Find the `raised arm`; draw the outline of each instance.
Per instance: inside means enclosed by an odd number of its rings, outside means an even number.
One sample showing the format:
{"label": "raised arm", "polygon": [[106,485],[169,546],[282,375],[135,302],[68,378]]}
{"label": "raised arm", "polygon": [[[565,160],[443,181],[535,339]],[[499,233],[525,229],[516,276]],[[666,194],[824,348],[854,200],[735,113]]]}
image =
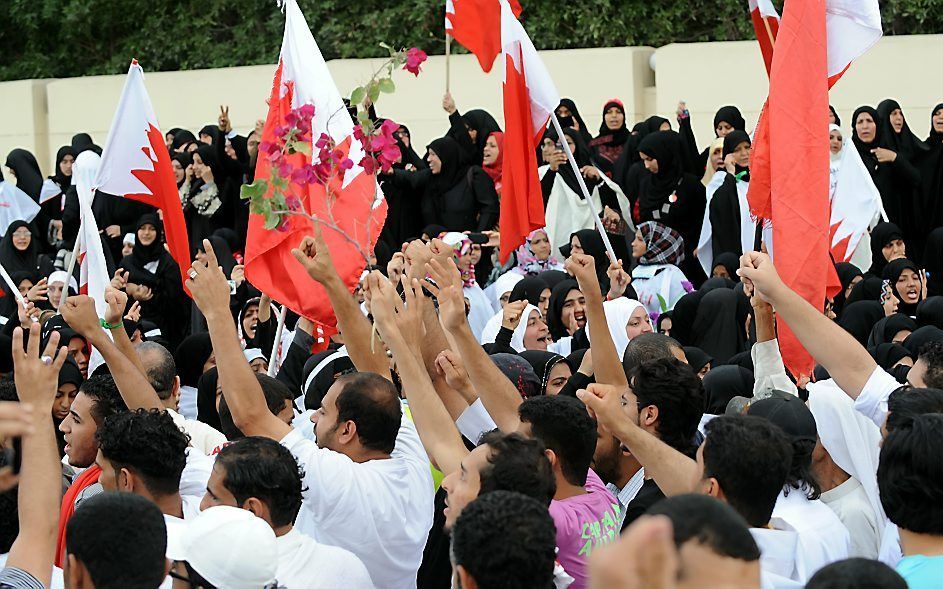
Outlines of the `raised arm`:
{"label": "raised arm", "polygon": [[115,345],[124,356],[130,360],[135,367],[143,376],[147,377],[146,370],[123,326],[124,313],[127,306],[128,298],[127,293],[109,286],[105,290],[104,297],[108,307],[106,311],[104,321],[112,327],[111,332]]}
{"label": "raised arm", "polygon": [[824,367],[842,390],[853,398],[857,398],[877,366],[870,354],[847,332],[816,309],[783,283],[768,255],[756,252],[748,252],[741,257],[740,275],[744,282],[751,281],[758,295],[772,305],[778,317],[787,323],[802,345],[813,357],[817,363]]}
{"label": "raised arm", "polygon": [[235,426],[247,436],[263,436],[279,441],[291,432],[291,428],[270,412],[267,406],[261,386],[244,356],[229,308],[229,285],[224,274],[218,264],[215,253],[209,240],[204,240],[203,245],[207,256],[206,263],[196,261],[192,264],[187,285],[196,304],[205,317],[218,367],[219,381],[225,400],[231,412]]}
{"label": "raised arm", "polygon": [[[61,470],[51,410],[56,393],[58,375],[67,355],[67,348],[57,349],[60,334],[53,332],[45,349],[40,357],[40,326],[35,322],[30,328],[27,349],[24,353],[24,331],[18,327],[13,336],[14,380],[21,403],[32,405],[33,429],[22,436],[22,464],[18,493],[18,514],[20,531],[10,551],[6,566],[20,569],[38,579],[44,588],[50,586],[57,536],[57,530],[61,493]],[[48,365],[43,359],[52,358]]]}
{"label": "raised arm", "polygon": [[297,249],[292,250],[293,255],[305,269],[310,277],[321,284],[325,289],[335,313],[337,321],[350,357],[358,371],[375,373],[391,380],[388,360],[380,345],[370,345],[374,338],[372,326],[347,288],[337,271],[327,245],[322,236],[320,227],[316,226],[314,236],[305,237]]}
{"label": "raised arm", "polygon": [[374,270],[368,277],[367,282],[376,325],[383,339],[391,350],[409,405],[411,414],[424,447],[434,463],[442,472],[449,473],[459,470],[462,460],[468,453],[457,429],[435,391],[431,380],[421,361],[421,353],[413,342],[421,341],[423,334],[422,312],[427,302],[418,280],[413,279],[411,284],[404,284],[405,306],[392,284],[378,272]]}
{"label": "raised arm", "polygon": [[697,466],[695,461],[679,452],[639,427],[626,411],[630,406],[624,396],[627,391],[627,387],[614,387],[609,385],[591,384],[587,389],[578,391],[576,396],[583,401],[590,412],[604,428],[608,430],[626,446],[644,467],[646,475],[653,478],[661,491],[667,496],[677,495],[692,492],[692,486],[697,474]]}
{"label": "raised arm", "polygon": [[519,392],[497,367],[478,342],[471,330],[465,314],[465,306],[459,271],[451,258],[446,266],[434,259],[427,264],[427,270],[437,285],[427,283],[427,287],[435,293],[439,301],[440,321],[445,331],[451,336],[452,342],[465,363],[468,374],[485,408],[501,430],[505,432],[512,432],[517,430],[520,424],[518,408],[522,401]]}
{"label": "raised arm", "polygon": [[[132,410],[140,408],[164,410],[163,404],[144,374],[129,357],[125,355],[105,332],[98,317],[94,300],[84,294],[67,298],[60,311],[65,321],[88,341],[103,357],[126,405]],[[121,331],[117,336],[126,335],[121,327],[110,330],[114,333]],[[129,356],[137,357],[132,349]]]}
{"label": "raised arm", "polygon": [[601,291],[592,257],[584,254],[573,254],[566,262],[565,266],[567,271],[575,276],[586,301],[587,325],[597,327],[592,329],[592,361],[596,379],[598,383],[625,387],[628,382],[606,320]]}

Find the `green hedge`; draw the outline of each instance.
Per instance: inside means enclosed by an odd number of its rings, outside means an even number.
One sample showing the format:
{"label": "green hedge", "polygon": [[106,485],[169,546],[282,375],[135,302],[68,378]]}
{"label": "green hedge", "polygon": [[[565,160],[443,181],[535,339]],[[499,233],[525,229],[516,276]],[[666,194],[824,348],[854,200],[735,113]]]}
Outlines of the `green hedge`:
{"label": "green hedge", "polygon": [[[0,35],[0,80],[123,73],[131,56],[136,56],[148,71],[209,68],[274,62],[280,45],[283,19],[273,0],[234,0],[203,2],[179,0],[6,0]],[[752,39],[746,0],[704,2],[696,0],[579,0],[568,2],[545,0],[521,0],[525,10],[522,19],[537,47],[549,49],[635,45],[658,46],[672,42]],[[326,58],[382,56],[386,53],[377,46],[382,40],[400,46],[417,46],[432,54],[443,53],[443,0],[299,0]],[[886,34],[919,34],[943,31],[943,11],[939,10],[939,0],[883,0],[882,5]]]}

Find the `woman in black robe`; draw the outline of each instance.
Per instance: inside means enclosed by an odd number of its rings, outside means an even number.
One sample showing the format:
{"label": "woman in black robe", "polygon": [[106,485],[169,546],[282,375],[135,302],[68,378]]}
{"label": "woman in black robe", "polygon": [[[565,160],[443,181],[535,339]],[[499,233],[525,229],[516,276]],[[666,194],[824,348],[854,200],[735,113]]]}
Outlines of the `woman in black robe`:
{"label": "woman in black robe", "polygon": [[164,336],[173,348],[184,338],[189,316],[188,301],[183,291],[179,267],[163,245],[162,227],[156,215],[149,213],[142,216],[138,222],[135,242],[131,254],[121,260],[119,268],[127,271],[128,294],[140,303],[142,320],[152,321],[160,327]]}
{"label": "woman in black robe", "polygon": [[[393,252],[399,251],[405,241],[420,236],[423,226],[423,219],[420,195],[409,188],[395,183],[390,175],[381,174],[378,179],[388,205],[386,221],[380,236]],[[401,133],[394,136],[401,155],[393,165],[393,169],[400,170],[404,173],[413,173],[427,167],[412,148],[406,144]]]}
{"label": "woman in black robe", "polygon": [[[931,114],[931,129],[925,143],[927,150],[919,154],[914,162],[920,174],[920,182],[916,196],[917,225],[916,234],[917,239],[925,238],[925,252],[930,253],[930,234],[943,225],[943,103],[935,106]],[[930,261],[924,258],[919,261],[929,270]],[[938,247],[936,255],[938,261],[943,252]],[[943,276],[939,276],[936,280],[943,280]],[[943,289],[939,289],[939,294],[943,294]]]}
{"label": "woman in black robe", "polygon": [[16,186],[38,203],[43,183],[43,177],[36,159],[32,153],[24,149],[17,148],[12,150],[8,155],[4,165],[12,171],[16,178]]}
{"label": "woman in black robe", "polygon": [[[682,152],[686,171],[700,177],[704,174],[710,155],[710,148],[705,148],[702,152],[698,153],[696,142],[693,133],[690,116],[678,113],[679,131],[682,141]],[[715,133],[715,138],[724,138],[728,134],[736,130],[745,131],[745,120],[737,106],[728,105],[720,108],[715,114],[713,121],[713,126]]]}
{"label": "woman in black robe", "polygon": [[[40,253],[39,246],[35,238],[33,227],[24,221],[18,220],[10,224],[0,241],[0,263],[11,276],[18,273],[27,273],[34,278],[30,281],[34,283],[41,279],[48,277],[55,269],[52,261],[45,255]],[[4,296],[0,303],[0,313],[9,318],[16,308],[14,296],[12,292],[4,281],[0,281]]]}
{"label": "woman in black robe", "polygon": [[499,211],[497,194],[491,179],[480,167],[463,164],[462,148],[454,139],[445,137],[433,141],[428,147],[429,168],[413,172],[395,169],[391,171],[390,181],[397,187],[420,194],[423,225],[441,225],[452,231],[471,231],[480,232],[493,229],[497,225]]}
{"label": "woman in black robe", "polygon": [[925,298],[920,270],[914,262],[906,258],[899,258],[888,263],[885,267],[882,275],[884,280],[888,280],[894,296],[899,300],[897,311],[910,317],[916,316],[916,310],[919,303]]}
{"label": "woman in black robe", "polygon": [[[731,288],[717,288],[703,295],[698,304],[691,330],[691,345],[698,347],[713,358],[720,364],[726,364],[731,357],[749,348],[745,323],[751,314],[749,299]],[[677,304],[674,314],[677,318]]]}
{"label": "woman in black robe", "polygon": [[597,137],[590,141],[589,146],[592,151],[597,167],[611,179],[615,168],[622,156],[631,135],[626,125],[624,104],[619,99],[610,99],[603,107],[602,120]]}
{"label": "woman in black robe", "polygon": [[884,121],[875,109],[868,106],[862,106],[855,111],[853,117],[853,142],[873,181],[881,196],[884,207],[890,221],[898,225],[909,239],[915,232],[915,214],[913,203],[915,191],[920,181],[919,172],[905,156],[888,147],[890,139],[884,136]]}
{"label": "woman in black robe", "polygon": [[[736,161],[739,149],[744,143],[749,147],[752,143],[746,131],[734,130],[724,137],[723,155],[725,162],[726,172],[723,183],[714,192],[709,205],[709,216],[711,227],[711,246],[715,256],[728,252],[739,256],[743,254],[741,236],[743,216],[740,207],[738,183],[749,182],[749,151],[747,154],[746,165],[740,165],[744,162]],[[731,167],[726,165],[726,158],[732,154],[735,160]]]}
{"label": "woman in black robe", "polygon": [[488,136],[492,133],[501,131],[500,127],[492,115],[483,109],[474,109],[462,114],[458,111],[450,95],[446,95],[442,105],[449,114],[450,128],[446,136],[456,141],[460,149],[459,153],[460,157],[459,164],[464,165],[481,166],[483,161],[483,152]]}
{"label": "woman in black robe", "polygon": [[229,177],[226,169],[221,165],[215,148],[210,145],[200,145],[193,154],[193,177],[190,183],[190,188],[184,208],[190,242],[191,255],[196,252],[203,239],[210,235],[218,228],[227,226],[227,208],[230,216],[233,210],[225,205],[229,194],[228,183]]}
{"label": "woman in black robe", "polygon": [[685,245],[685,260],[680,267],[685,276],[695,285],[699,285],[705,279],[704,272],[693,253],[698,242],[706,204],[706,192],[700,178],[683,170],[680,135],[673,131],[661,131],[647,135],[639,144],[639,152],[647,171],[642,177],[638,198],[639,221],[657,221],[677,231],[683,238]]}
{"label": "woman in black robe", "polygon": [[923,265],[926,272],[928,296],[936,296],[943,295],[943,227],[938,227],[928,235],[924,252],[923,261]]}
{"label": "woman in black robe", "polygon": [[906,256],[906,246],[904,242],[904,234],[896,224],[888,222],[880,222],[871,230],[870,240],[872,263],[865,276],[876,277],[880,278],[887,263],[892,260]]}

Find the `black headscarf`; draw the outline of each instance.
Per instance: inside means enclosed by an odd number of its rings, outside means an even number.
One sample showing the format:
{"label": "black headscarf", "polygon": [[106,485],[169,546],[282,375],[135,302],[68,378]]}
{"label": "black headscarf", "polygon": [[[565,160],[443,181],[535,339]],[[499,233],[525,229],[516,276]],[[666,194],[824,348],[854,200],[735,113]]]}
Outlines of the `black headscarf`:
{"label": "black headscarf", "polygon": [[883,343],[868,350],[879,366],[888,371],[902,359],[910,356],[909,352],[903,345],[895,343]]}
{"label": "black headscarf", "polygon": [[[749,145],[753,145],[750,137],[745,131],[737,129],[731,132],[724,137],[722,154],[724,158],[733,153],[741,143],[745,142]],[[749,168],[738,165],[735,165],[737,178],[745,181],[749,181]],[[741,172],[746,174],[740,177]]]}
{"label": "black headscarf", "polygon": [[[927,151],[920,153],[914,162],[918,169],[921,179],[918,189],[916,205],[919,211],[918,220],[924,220],[917,227],[926,227],[925,231],[937,228],[943,225],[943,134],[934,130],[932,123],[932,116],[943,109],[943,103],[934,106],[931,116],[930,132],[926,142]],[[938,240],[935,255],[939,259],[943,246]],[[936,279],[943,280],[943,276]],[[921,260],[926,265],[926,260]],[[941,289],[938,294],[943,294]]]}
{"label": "black headscarf", "polygon": [[197,140],[193,133],[185,129],[180,129],[174,136],[172,147],[175,151],[192,143],[197,143]]}
{"label": "black headscarf", "polygon": [[714,359],[708,354],[696,346],[684,346],[683,348],[688,364],[695,373],[699,373],[706,365],[714,362]]}
{"label": "black headscarf", "polygon": [[[193,163],[191,154],[183,152],[185,153],[174,154],[172,159],[177,161],[183,169],[184,171]],[[183,179],[177,182],[178,189],[180,188],[186,180],[186,174]]]}
{"label": "black headscarf", "polygon": [[217,153],[214,147],[210,145],[203,144],[198,147],[196,152],[200,157],[203,164],[208,166],[211,168],[215,182],[220,183],[224,177],[217,158]]}
{"label": "black headscarf", "polygon": [[84,151],[92,151],[101,156],[101,148],[94,144],[93,140],[89,134],[84,132],[74,134],[71,139],[70,143],[76,157]]}
{"label": "black headscarf", "polygon": [[30,152],[24,149],[17,148],[12,150],[8,155],[6,161],[5,166],[13,171],[16,176],[16,184],[18,188],[30,196],[33,200],[38,202],[44,180],[38,164],[34,155]]}
{"label": "black headscarf", "polygon": [[[563,133],[573,141],[575,148],[573,152],[574,158],[580,168],[587,165],[595,165],[590,148],[583,141],[579,133],[573,129],[565,128]],[[561,176],[569,188],[582,200],[584,199],[581,189],[570,164],[567,161],[559,166],[557,174]],[[555,143],[559,141],[559,136],[554,128],[550,127],[544,133],[544,139],[549,139]],[[590,182],[587,187],[592,191],[592,185]]]}
{"label": "black headscarf", "polygon": [[684,346],[695,346],[692,330],[697,315],[697,311],[701,300],[706,293],[702,291],[696,291],[682,296],[676,303],[672,311],[673,314],[671,336]]}
{"label": "black headscarf", "polygon": [[[578,123],[579,127],[578,133],[586,145],[592,140],[592,136],[575,103],[571,98],[562,98],[556,110],[558,110],[562,106],[567,108],[571,114],[570,116]],[[563,122],[561,119],[561,124],[563,127]]]}
{"label": "black headscarf", "polygon": [[907,315],[899,313],[894,314],[880,319],[874,326],[868,339],[867,347],[871,348],[884,343],[893,343],[894,336],[901,331],[907,331],[912,332],[917,329],[917,323]]}
{"label": "black headscarf", "polygon": [[[302,383],[306,409],[317,409],[321,407],[323,398],[336,379],[342,375],[355,371],[353,363],[349,357],[341,354],[334,350],[328,350],[311,356],[306,360],[302,373]],[[326,362],[312,378],[311,374],[320,364],[335,355],[334,359]]]}
{"label": "black headscarf", "polygon": [[[462,118],[466,126],[470,129],[476,130],[477,134],[474,143],[475,153],[471,162],[462,158],[461,163],[466,164],[481,165],[483,158],[483,152],[488,136],[494,132],[501,132],[501,128],[491,114],[484,110],[480,109],[473,109],[463,114]],[[454,140],[454,134],[455,130],[453,127],[446,136]],[[461,148],[458,153],[461,155]],[[438,155],[439,152],[434,149]]]}
{"label": "black headscarf", "polygon": [[540,395],[545,395],[547,386],[549,381],[549,376],[555,366],[561,362],[567,363],[566,358],[558,354],[552,352],[539,350],[530,350],[519,353],[520,356],[531,365],[540,383]]}
{"label": "black headscarf", "polygon": [[725,268],[729,275],[730,280],[736,283],[740,281],[737,271],[739,268],[739,259],[736,254],[729,252],[724,252],[714,258],[712,270],[718,266],[722,266]]}
{"label": "black headscarf", "polygon": [[516,283],[511,292],[508,302],[513,302],[526,300],[533,306],[539,306],[540,295],[545,289],[549,288],[546,282],[537,276],[526,277],[522,280]]}
{"label": "black headscarf", "polygon": [[658,172],[654,174],[647,173],[648,183],[640,192],[640,204],[643,210],[651,210],[660,208],[677,188],[683,176],[683,165],[680,135],[674,131],[659,131],[648,135],[640,142],[638,151],[658,161]]}
{"label": "black headscarf", "polygon": [[[222,268],[223,272],[227,279],[231,278],[232,271],[236,263],[229,245],[227,241],[221,236],[215,234],[206,238],[209,240],[217,258],[218,263]],[[201,241],[198,248],[202,253],[204,249]]]}
{"label": "black headscarf", "polygon": [[[592,141],[596,145],[601,145],[620,146],[626,143],[630,134],[625,121],[625,110],[623,104],[612,100],[605,103],[602,110],[602,120],[599,130],[599,135]],[[611,130],[606,124],[605,119],[605,115],[608,110],[613,107],[618,108],[623,115],[623,122],[621,127],[616,130]]]}
{"label": "black headscarf", "polygon": [[749,398],[753,398],[754,375],[750,370],[736,365],[724,365],[713,368],[704,378],[703,383],[705,394],[705,404],[704,413],[711,415],[723,415],[729,402],[733,397],[738,396]]}
{"label": "black headscarf", "polygon": [[883,254],[882,249],[896,239],[903,240],[903,232],[896,224],[888,222],[880,222],[871,230],[871,245],[872,263],[867,273],[876,276],[880,276],[884,268],[887,264],[887,261]]}
{"label": "black headscarf", "polygon": [[72,176],[63,174],[60,166],[65,157],[70,156],[75,157],[75,153],[71,146],[61,146],[57,152],[54,173],[50,178],[64,193],[71,185]]}
{"label": "black headscarf", "polygon": [[851,292],[847,298],[845,308],[853,303],[863,301],[879,301],[882,291],[882,278],[873,276],[866,276],[863,280],[853,287]]}
{"label": "black headscarf", "polygon": [[[884,122],[877,110],[869,106],[862,106],[854,111],[852,119],[852,140],[861,158],[869,172],[873,177],[877,171],[878,163],[876,156],[870,151],[878,147],[883,147],[883,134]],[[858,136],[856,128],[856,124],[859,116],[864,113],[870,114],[875,124],[875,135],[873,140],[867,143],[863,142]]]}
{"label": "black headscarf", "polygon": [[716,113],[713,120],[713,127],[716,135],[716,129],[720,122],[726,122],[736,130],[745,130],[745,120],[737,106],[728,105],[720,108]]}
{"label": "black headscarf", "polygon": [[441,162],[440,173],[432,175],[426,191],[426,197],[437,197],[443,194],[464,180],[468,166],[462,162],[461,147],[453,138],[444,137],[435,140],[426,147],[435,153]]}
{"label": "black headscarf", "polygon": [[916,318],[916,322],[918,326],[932,325],[937,327],[943,329],[943,296],[930,296],[925,300],[920,302],[917,307]]}
{"label": "black headscarf", "polygon": [[897,288],[897,281],[905,270],[911,270],[917,274],[919,284],[920,280],[920,271],[917,265],[912,261],[906,258],[899,258],[888,263],[885,267],[882,274],[882,278],[890,281],[890,285],[899,301],[898,312],[903,313],[909,316],[914,316],[918,305],[921,299],[915,304],[909,304],[905,303],[903,298]]}
{"label": "black headscarf", "polygon": [[148,245],[144,245],[137,236],[130,256],[132,263],[140,269],[144,269],[145,265],[160,259],[165,252],[163,245],[163,235],[162,226],[157,215],[153,213],[146,213],[140,217],[136,225],[136,231],[141,229],[142,226],[149,224],[155,227],[157,236],[154,241]]}
{"label": "black headscarf", "polygon": [[212,141],[211,145],[215,146],[219,142],[221,138],[221,133],[217,125],[209,124],[203,127],[199,132],[199,135],[207,135],[212,137]]}
{"label": "black headscarf", "polygon": [[943,330],[934,326],[924,326],[919,328],[915,331],[903,342],[903,346],[907,349],[911,357],[916,359],[924,345],[933,342],[943,342]]}
{"label": "black headscarf", "polygon": [[841,286],[841,291],[835,297],[833,303],[833,311],[839,317],[846,303],[846,291],[848,287],[855,278],[864,275],[859,268],[853,264],[848,262],[841,262],[835,265]]}
{"label": "black headscarf", "polygon": [[572,279],[568,279],[560,282],[552,289],[546,320],[551,336],[555,341],[570,336],[562,320],[562,314],[563,308],[567,295],[574,290],[579,290],[578,282]]}
{"label": "black headscarf", "polygon": [[216,403],[216,393],[218,382],[218,370],[215,366],[200,376],[196,384],[197,392],[197,420],[210,426],[218,430],[222,430],[219,414]]}
{"label": "black headscarf", "polygon": [[[734,355],[743,351],[747,343],[745,330],[747,317],[751,311],[750,303],[745,297],[728,288],[719,288],[702,295],[691,330],[693,344],[716,359],[718,363],[725,363]],[[677,307],[674,314],[677,318]]]}
{"label": "black headscarf", "polygon": [[489,356],[494,363],[515,387],[523,398],[529,398],[542,394],[541,383],[530,363],[519,355],[506,353],[499,353]]}
{"label": "black headscarf", "polygon": [[841,126],[841,120],[837,112],[832,105],[829,105],[830,114],[831,113],[835,120],[834,124],[838,126]]}
{"label": "black headscarf", "polygon": [[593,229],[584,229],[571,234],[571,241],[573,236],[577,237],[585,255],[589,255],[593,257],[595,265],[596,274],[603,292],[608,290],[609,282],[607,272],[610,262],[603,240],[597,230]]}
{"label": "black headscarf", "polygon": [[[16,220],[7,227],[0,244],[0,262],[10,275],[16,272],[24,271],[36,274],[39,264],[39,249],[35,232],[28,222],[21,220]],[[13,233],[21,228],[28,228],[31,233],[31,241],[26,250],[20,251],[13,245]]]}
{"label": "black headscarf", "polygon": [[177,348],[174,355],[178,374],[181,380],[181,385],[195,387],[203,371],[203,366],[213,353],[213,348],[209,334],[205,332],[201,332],[189,336],[182,341]]}
{"label": "black headscarf", "polygon": [[874,326],[884,315],[884,309],[877,300],[863,300],[848,304],[844,310],[838,324],[854,337],[862,346],[866,346],[870,334]]}
{"label": "black headscarf", "polygon": [[[876,110],[881,118],[882,129],[881,134],[887,148],[904,156],[909,160],[913,160],[915,156],[927,152],[930,148],[911,131],[898,102],[892,99],[887,99],[879,103]],[[896,133],[890,121],[890,115],[895,110],[901,110],[901,115],[904,119],[904,123],[900,133]]]}
{"label": "black headscarf", "polygon": [[[428,167],[427,163],[419,156],[413,148],[411,142],[408,146],[397,133],[394,137],[401,154],[401,161],[392,165],[396,169],[404,169],[409,163],[418,170],[423,169]],[[400,125],[400,128],[405,129],[408,135],[409,131],[405,125]]]}
{"label": "black headscarf", "polygon": [[568,279],[569,275],[562,271],[558,270],[547,270],[537,275],[540,278],[545,281],[548,287],[552,289],[558,284],[564,280]]}

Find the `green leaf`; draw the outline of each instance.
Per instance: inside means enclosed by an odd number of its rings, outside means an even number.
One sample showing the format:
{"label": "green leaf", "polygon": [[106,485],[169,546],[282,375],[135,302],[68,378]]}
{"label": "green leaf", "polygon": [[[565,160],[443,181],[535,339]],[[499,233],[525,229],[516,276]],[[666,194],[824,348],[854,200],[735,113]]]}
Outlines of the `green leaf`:
{"label": "green leaf", "polygon": [[351,94],[350,100],[352,104],[361,104],[368,93],[364,87],[361,86],[354,89]]}
{"label": "green leaf", "polygon": [[388,44],[384,42],[380,42],[379,45],[381,47],[385,49],[391,49],[391,48]]}
{"label": "green leaf", "polygon": [[277,228],[280,224],[281,220],[281,216],[273,213],[266,216],[264,228],[268,230],[273,230]]}
{"label": "green leaf", "polygon": [[379,98],[380,94],[380,87],[378,81],[373,81],[368,85],[367,92],[368,96],[371,102],[376,103]]}
{"label": "green leaf", "polygon": [[241,188],[241,199],[251,200],[264,197],[264,196],[268,189],[268,185],[266,181],[262,180],[257,180],[251,184],[243,185]]}
{"label": "green leaf", "polygon": [[389,94],[395,92],[395,84],[391,78],[384,78],[379,80],[378,87],[381,92]]}
{"label": "green leaf", "polygon": [[290,148],[293,152],[306,154],[307,155],[311,155],[311,145],[306,141],[299,141],[295,140],[289,144]]}

